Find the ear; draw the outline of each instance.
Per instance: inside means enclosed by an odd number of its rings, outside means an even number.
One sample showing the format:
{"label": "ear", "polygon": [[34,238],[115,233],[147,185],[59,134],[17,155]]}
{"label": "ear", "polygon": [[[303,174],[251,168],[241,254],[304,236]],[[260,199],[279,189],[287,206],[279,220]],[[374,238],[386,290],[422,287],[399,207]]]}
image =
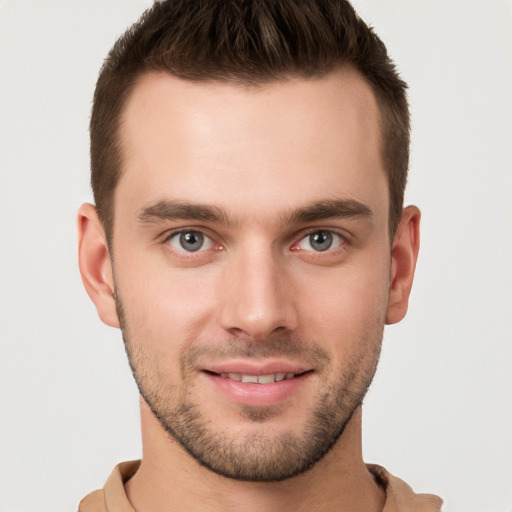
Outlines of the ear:
{"label": "ear", "polygon": [[418,208],[414,206],[408,206],[403,211],[402,217],[396,231],[392,246],[391,255],[391,278],[388,307],[386,319],[386,324],[392,324],[401,321],[407,313],[409,296],[412,286],[414,274],[419,248],[419,230],[421,214]]}
{"label": "ear", "polygon": [[106,234],[95,207],[91,204],[84,203],[79,209],[78,216],[79,260],[79,267],[83,283],[88,294],[95,305],[99,316],[104,323],[113,327],[120,327],[115,301],[113,275]]}

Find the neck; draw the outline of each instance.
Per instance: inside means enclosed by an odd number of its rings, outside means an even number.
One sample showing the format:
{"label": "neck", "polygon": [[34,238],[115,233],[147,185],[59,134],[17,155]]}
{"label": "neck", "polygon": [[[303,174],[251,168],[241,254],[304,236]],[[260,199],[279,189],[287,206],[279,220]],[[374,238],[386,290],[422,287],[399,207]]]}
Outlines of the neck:
{"label": "neck", "polygon": [[145,403],[141,399],[141,411],[143,442],[143,456],[139,471],[125,484],[128,498],[136,512],[183,510],[194,512],[240,511],[253,512],[325,512],[335,510],[342,512],[382,512],[385,499],[384,492],[375,482],[363,463],[361,447],[361,408],[356,411],[347,425],[343,434],[328,454],[311,469],[300,475],[280,482],[242,482],[220,476],[203,467],[184,450],[176,441],[165,434],[160,425]]}

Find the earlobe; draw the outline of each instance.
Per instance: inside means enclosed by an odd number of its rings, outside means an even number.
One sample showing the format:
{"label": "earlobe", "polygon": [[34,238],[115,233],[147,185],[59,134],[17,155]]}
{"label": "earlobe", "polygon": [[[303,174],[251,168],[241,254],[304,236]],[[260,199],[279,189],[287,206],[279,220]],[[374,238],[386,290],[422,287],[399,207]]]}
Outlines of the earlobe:
{"label": "earlobe", "polygon": [[79,265],[82,281],[89,296],[95,305],[99,316],[104,323],[113,327],[119,327],[119,321],[116,308],[115,300],[113,275],[107,239],[103,226],[98,216],[96,209],[92,204],[84,203],[80,208],[78,214]]}
{"label": "earlobe", "polygon": [[419,230],[421,213],[417,207],[413,206],[408,206],[403,212],[401,220],[397,228],[393,242],[391,256],[391,274],[389,298],[386,320],[386,324],[392,324],[401,321],[407,313],[409,296],[412,286],[417,258],[419,250]]}

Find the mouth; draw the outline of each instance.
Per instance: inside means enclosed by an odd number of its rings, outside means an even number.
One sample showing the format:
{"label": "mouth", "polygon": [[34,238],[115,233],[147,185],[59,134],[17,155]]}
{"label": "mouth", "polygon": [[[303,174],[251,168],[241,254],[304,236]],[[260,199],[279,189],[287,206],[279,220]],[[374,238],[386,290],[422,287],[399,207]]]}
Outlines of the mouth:
{"label": "mouth", "polygon": [[301,368],[288,364],[275,364],[258,366],[242,364],[229,364],[218,367],[205,369],[201,371],[207,385],[230,401],[247,406],[265,407],[279,404],[290,398],[300,396],[302,387],[311,380],[314,370]]}
{"label": "mouth", "polygon": [[278,372],[265,374],[261,375],[229,372],[222,372],[218,373],[208,370],[204,370],[208,374],[226,379],[230,379],[237,382],[257,384],[270,384],[292,379],[310,372],[311,370],[296,373],[294,372]]}

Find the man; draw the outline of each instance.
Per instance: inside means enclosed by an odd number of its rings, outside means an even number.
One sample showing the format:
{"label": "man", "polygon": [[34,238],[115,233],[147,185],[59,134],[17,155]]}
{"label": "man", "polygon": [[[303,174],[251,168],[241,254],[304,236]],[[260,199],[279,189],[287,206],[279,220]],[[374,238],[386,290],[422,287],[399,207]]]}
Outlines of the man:
{"label": "man", "polygon": [[99,75],[91,119],[91,173],[96,206],[84,204],[79,211],[80,267],[84,284],[104,323],[121,328],[129,361],[141,395],[143,461],[119,464],[105,485],[82,500],[79,511],[139,512],[156,511],[284,510],[345,511],[438,511],[442,500],[432,495],[420,495],[379,466],[363,464],[361,448],[361,404],[377,367],[384,325],[398,322],[405,316],[419,247],[419,209],[402,205],[408,165],[409,120],[405,89],[382,43],[345,1],[188,1],[157,2],[113,47]]}

